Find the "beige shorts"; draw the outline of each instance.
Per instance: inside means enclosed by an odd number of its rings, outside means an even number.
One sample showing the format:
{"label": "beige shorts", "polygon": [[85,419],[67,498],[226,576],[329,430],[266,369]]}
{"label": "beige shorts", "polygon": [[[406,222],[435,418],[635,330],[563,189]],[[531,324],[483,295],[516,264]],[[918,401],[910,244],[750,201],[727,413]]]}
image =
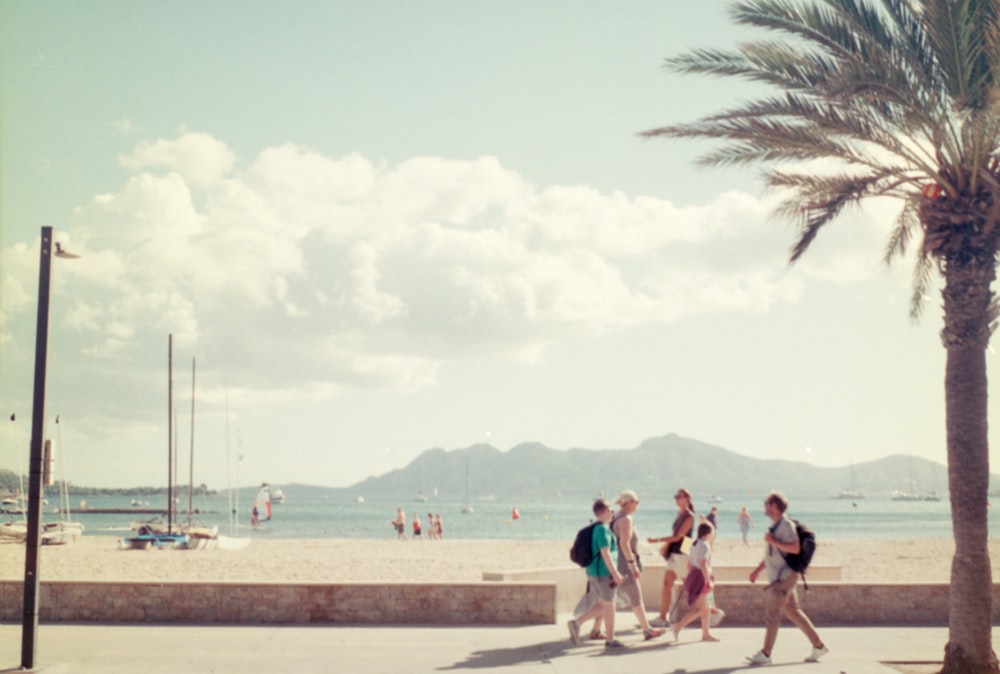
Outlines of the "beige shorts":
{"label": "beige shorts", "polygon": [[675,552],[666,561],[666,569],[675,573],[678,579],[682,579],[686,578],[687,574],[689,558],[686,554]]}

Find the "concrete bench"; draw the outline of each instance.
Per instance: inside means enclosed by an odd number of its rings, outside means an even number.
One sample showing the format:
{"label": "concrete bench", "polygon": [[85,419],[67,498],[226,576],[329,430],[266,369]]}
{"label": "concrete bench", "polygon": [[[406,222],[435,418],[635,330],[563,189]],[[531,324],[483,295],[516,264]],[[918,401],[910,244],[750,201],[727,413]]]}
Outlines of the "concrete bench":
{"label": "concrete bench", "polygon": [[[555,584],[557,592],[557,608],[559,612],[567,612],[572,610],[586,589],[586,579],[584,570],[576,566],[559,567],[511,571],[485,572],[481,575],[484,581],[505,582],[546,582]],[[646,565],[640,579],[640,583],[646,608],[650,611],[659,611],[663,582],[664,566],[660,564]],[[748,578],[754,566],[716,566],[713,570],[717,582],[748,583]],[[821,566],[817,565],[809,568],[807,576],[809,583],[829,581],[840,581],[842,577],[842,566]]]}

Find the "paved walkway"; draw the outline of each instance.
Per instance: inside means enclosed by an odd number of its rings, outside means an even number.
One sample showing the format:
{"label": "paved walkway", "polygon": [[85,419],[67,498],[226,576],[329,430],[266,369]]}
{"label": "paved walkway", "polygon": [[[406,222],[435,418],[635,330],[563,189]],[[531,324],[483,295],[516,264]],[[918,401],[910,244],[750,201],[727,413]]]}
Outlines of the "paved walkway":
{"label": "paved walkway", "polygon": [[[324,672],[405,674],[507,670],[521,674],[719,674],[774,671],[783,674],[898,674],[882,661],[940,661],[947,636],[946,628],[818,628],[831,652],[819,663],[802,662],[811,647],[793,626],[781,629],[770,666],[750,667],[743,659],[759,649],[764,628],[716,628],[720,643],[700,643],[698,629],[686,629],[679,644],[661,640],[642,642],[638,630],[630,629],[618,635],[630,648],[607,654],[601,641],[572,646],[565,625],[514,627],[290,627],[99,625],[56,625],[40,626],[35,671],[53,674],[186,673],[241,674],[264,671],[303,674]],[[0,624],[0,673],[20,670],[21,625]]]}

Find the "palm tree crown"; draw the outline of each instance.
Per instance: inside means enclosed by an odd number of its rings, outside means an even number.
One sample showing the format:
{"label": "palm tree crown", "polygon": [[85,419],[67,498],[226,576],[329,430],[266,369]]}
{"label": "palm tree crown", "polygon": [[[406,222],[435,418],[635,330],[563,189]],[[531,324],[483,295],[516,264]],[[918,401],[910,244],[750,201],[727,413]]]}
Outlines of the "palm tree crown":
{"label": "palm tree crown", "polygon": [[[945,265],[951,252],[977,250],[990,257],[996,250],[1000,195],[997,154],[1000,147],[1000,29],[1000,2],[989,0],[880,1],[836,0],[808,3],[785,0],[752,0],[732,6],[735,21],[783,34],[785,41],[753,41],[732,52],[702,49],[667,60],[668,68],[684,73],[720,75],[765,83],[781,91],[694,122],[644,131],[644,137],[699,137],[727,141],[700,159],[706,165],[766,164],[766,183],[789,194],[779,212],[800,219],[801,230],[791,254],[793,263],[805,252],[820,230],[847,206],[871,197],[898,197],[905,202],[885,260],[905,252],[923,224],[912,309],[917,315],[934,259]],[[818,172],[812,160],[835,160],[838,170]],[[793,162],[804,168],[782,171],[772,165]]]}

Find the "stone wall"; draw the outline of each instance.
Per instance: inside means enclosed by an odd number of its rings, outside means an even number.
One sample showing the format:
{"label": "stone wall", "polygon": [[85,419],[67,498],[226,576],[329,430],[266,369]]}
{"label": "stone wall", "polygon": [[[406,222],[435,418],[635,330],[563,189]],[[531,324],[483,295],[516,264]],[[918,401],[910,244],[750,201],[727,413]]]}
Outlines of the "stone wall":
{"label": "stone wall", "polygon": [[[557,583],[540,581],[382,585],[367,583],[320,584],[273,583],[136,583],[43,581],[40,596],[40,622],[77,622],[219,624],[410,624],[489,625],[553,624],[576,603],[583,589],[560,591]],[[808,593],[798,590],[802,607],[818,625],[945,625],[948,619],[948,583],[847,583],[816,580]],[[762,625],[763,585],[743,582],[718,582],[715,594],[717,605],[727,612],[726,625]],[[21,623],[22,617],[23,582],[0,581],[0,623]],[[1000,583],[993,586],[994,623],[1000,622]],[[656,612],[660,600],[657,591],[646,605],[650,613]],[[565,602],[569,609],[559,608]]]}
{"label": "stone wall", "polygon": [[[556,589],[552,583],[411,583],[390,585],[366,583],[317,584],[275,583],[142,583],[42,581],[39,601],[41,622],[114,622],[263,624],[445,624],[449,625],[486,624],[551,624],[556,622]],[[0,582],[0,622],[22,621],[23,582]]]}

